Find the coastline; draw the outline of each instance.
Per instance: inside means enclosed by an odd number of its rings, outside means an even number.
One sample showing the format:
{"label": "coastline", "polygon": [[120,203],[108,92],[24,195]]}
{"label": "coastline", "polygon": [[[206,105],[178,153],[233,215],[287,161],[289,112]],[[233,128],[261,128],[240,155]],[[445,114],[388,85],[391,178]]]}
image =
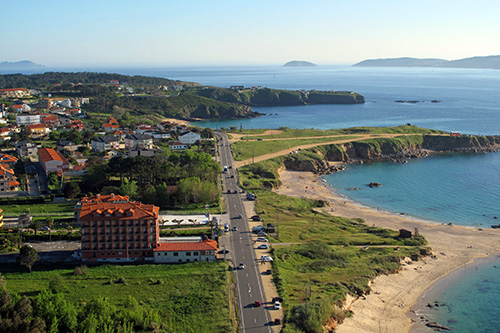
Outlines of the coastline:
{"label": "coastline", "polygon": [[375,210],[347,199],[332,191],[333,189],[312,172],[281,171],[280,176],[283,186],[277,190],[279,194],[297,197],[305,196],[309,198],[326,200],[328,204],[324,211],[333,215],[349,218],[363,218],[367,224],[397,230],[404,228],[413,232],[416,228],[426,238],[436,258],[426,258],[417,262],[410,262],[403,265],[399,273],[388,275],[382,275],[374,279],[371,285],[372,292],[364,297],[353,302],[348,308],[353,311],[353,315],[345,320],[338,328],[337,332],[373,332],[377,331],[398,332],[409,332],[417,316],[410,312],[417,303],[421,295],[440,279],[477,258],[485,257],[500,252],[500,232],[493,229],[487,229],[481,230],[477,228],[443,224],[415,219],[393,213]]}

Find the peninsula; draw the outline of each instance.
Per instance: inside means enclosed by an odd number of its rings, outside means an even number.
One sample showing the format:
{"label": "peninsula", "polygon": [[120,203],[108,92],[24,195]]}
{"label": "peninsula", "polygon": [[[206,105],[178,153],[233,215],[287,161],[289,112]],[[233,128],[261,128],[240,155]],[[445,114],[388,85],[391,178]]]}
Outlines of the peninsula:
{"label": "peninsula", "polygon": [[3,61],[5,62],[0,62],[0,70],[2,69],[17,70],[28,69],[41,68],[46,67],[28,60],[22,60],[24,61],[13,62]]}
{"label": "peninsula", "polygon": [[500,69],[500,55],[496,55],[494,56],[474,57],[455,60],[450,61],[448,60],[431,58],[427,59],[423,59],[407,57],[399,58],[375,59],[370,59],[362,61],[353,65],[359,67],[434,67],[457,68],[473,68],[496,69]]}
{"label": "peninsula", "polygon": [[144,117],[156,122],[164,118],[173,118],[186,120],[251,118],[261,115],[252,110],[252,106],[284,106],[312,104],[351,104],[364,103],[364,97],[354,92],[348,91],[295,91],[271,89],[263,87],[254,87],[234,86],[226,88],[203,86],[198,83],[143,76],[131,76],[107,73],[72,73],[48,72],[43,74],[27,75],[18,74],[8,75],[0,75],[0,89],[24,88],[38,90],[42,95],[61,96],[70,96],[89,99],[89,103],[85,105],[87,112],[101,112],[110,113],[114,111],[127,112],[136,117]]}

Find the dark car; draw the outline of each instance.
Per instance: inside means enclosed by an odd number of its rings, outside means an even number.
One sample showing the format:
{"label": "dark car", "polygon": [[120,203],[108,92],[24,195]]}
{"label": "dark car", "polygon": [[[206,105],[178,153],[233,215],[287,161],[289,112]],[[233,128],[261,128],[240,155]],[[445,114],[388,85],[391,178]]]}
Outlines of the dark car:
{"label": "dark car", "polygon": [[277,296],[278,297],[273,297],[272,302],[273,303],[277,302],[276,301],[281,303],[285,300],[281,297]]}
{"label": "dark car", "polygon": [[261,218],[259,217],[252,217],[252,221],[261,221]]}
{"label": "dark car", "polygon": [[224,249],[217,252],[220,254],[225,254],[229,253],[229,250]]}
{"label": "dark car", "polygon": [[281,323],[281,319],[279,318],[275,318],[274,321],[275,326],[276,325],[280,325]]}

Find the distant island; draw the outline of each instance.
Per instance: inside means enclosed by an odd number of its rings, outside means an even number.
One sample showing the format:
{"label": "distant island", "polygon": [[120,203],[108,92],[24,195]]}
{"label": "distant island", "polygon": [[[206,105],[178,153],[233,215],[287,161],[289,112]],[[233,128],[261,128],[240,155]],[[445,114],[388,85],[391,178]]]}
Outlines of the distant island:
{"label": "distant island", "polygon": [[312,67],[319,66],[315,64],[307,61],[290,61],[283,65],[283,67]]}
{"label": "distant island", "polygon": [[24,60],[22,61],[15,62],[11,62],[3,61],[5,62],[0,62],[0,69],[26,69],[41,68],[46,67],[28,60]]}
{"label": "distant island", "polygon": [[355,64],[352,66],[367,67],[435,67],[458,68],[473,68],[496,69],[500,69],[500,55],[494,56],[474,57],[448,61],[450,60],[432,58],[426,59],[422,59],[406,57],[400,58],[374,59],[365,60]]}

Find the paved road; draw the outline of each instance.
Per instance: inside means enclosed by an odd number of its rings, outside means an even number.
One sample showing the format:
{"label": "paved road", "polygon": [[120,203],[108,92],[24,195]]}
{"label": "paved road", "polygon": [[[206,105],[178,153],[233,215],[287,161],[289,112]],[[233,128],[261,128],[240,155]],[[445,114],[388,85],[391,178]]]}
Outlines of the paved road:
{"label": "paved road", "polygon": [[[223,236],[223,242],[231,242],[228,246],[231,250],[231,255],[233,262],[233,266],[238,266],[240,262],[244,263],[245,269],[240,270],[234,269],[235,280],[237,285],[237,296],[240,309],[241,319],[241,332],[272,332],[270,325],[272,318],[269,311],[272,307],[265,301],[261,278],[257,266],[261,261],[256,259],[251,237],[251,232],[248,227],[247,218],[243,204],[243,195],[237,185],[237,175],[233,160],[229,143],[227,136],[220,133],[215,133],[218,140],[221,166],[228,166],[227,172],[222,174],[224,196],[228,213],[230,218],[231,228],[236,226],[238,230],[229,232],[229,237]],[[258,300],[263,303],[261,307],[255,307],[254,302]]]}

